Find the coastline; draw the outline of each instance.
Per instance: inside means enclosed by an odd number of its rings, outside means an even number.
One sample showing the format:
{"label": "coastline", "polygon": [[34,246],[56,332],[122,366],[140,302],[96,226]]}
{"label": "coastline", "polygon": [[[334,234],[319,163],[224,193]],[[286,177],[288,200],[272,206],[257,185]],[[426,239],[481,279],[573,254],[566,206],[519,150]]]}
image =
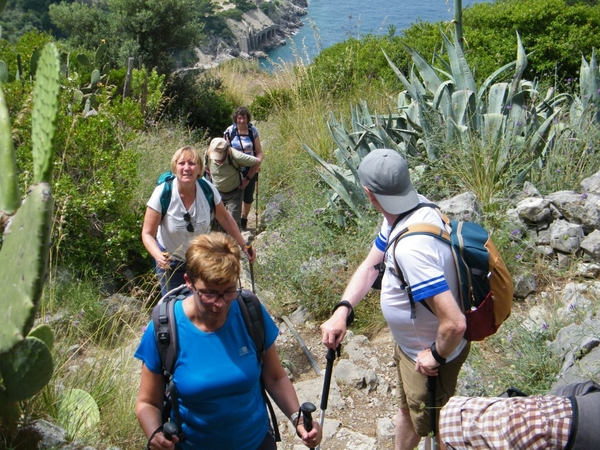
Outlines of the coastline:
{"label": "coastline", "polygon": [[[267,16],[259,10],[244,13],[242,23],[227,19],[227,23],[235,38],[228,41],[219,37],[213,37],[207,42],[195,48],[198,61],[192,69],[208,69],[217,67],[221,63],[235,58],[252,59],[266,57],[266,52],[273,49],[287,44],[286,39],[294,35],[303,24],[301,18],[308,13],[308,0],[280,0],[271,15]],[[257,48],[247,51],[243,51],[242,39],[241,35],[258,33],[268,28],[273,30],[267,39],[262,40]]]}

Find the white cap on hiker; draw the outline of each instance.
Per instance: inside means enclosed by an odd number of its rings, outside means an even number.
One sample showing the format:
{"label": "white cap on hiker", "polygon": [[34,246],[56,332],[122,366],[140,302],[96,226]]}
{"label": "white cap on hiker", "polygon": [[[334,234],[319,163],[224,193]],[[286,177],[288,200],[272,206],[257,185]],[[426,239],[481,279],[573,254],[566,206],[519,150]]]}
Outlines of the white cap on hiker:
{"label": "white cap on hiker", "polygon": [[383,209],[390,214],[400,214],[414,208],[419,202],[418,195],[412,184],[407,162],[397,151],[388,149],[378,149],[370,152],[361,162],[358,168],[358,173],[361,183],[371,191]]}
{"label": "white cap on hiker", "polygon": [[211,142],[208,150],[210,158],[215,161],[219,161],[224,160],[227,154],[227,151],[229,147],[229,143],[223,138],[214,138]]}

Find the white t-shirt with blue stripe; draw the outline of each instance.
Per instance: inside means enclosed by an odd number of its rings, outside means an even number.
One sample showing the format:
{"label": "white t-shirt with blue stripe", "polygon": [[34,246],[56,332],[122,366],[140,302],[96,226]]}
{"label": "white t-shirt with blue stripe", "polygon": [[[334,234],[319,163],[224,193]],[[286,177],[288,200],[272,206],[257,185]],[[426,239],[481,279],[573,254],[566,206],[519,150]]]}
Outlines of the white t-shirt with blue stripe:
{"label": "white t-shirt with blue stripe", "polygon": [[[396,342],[408,356],[415,360],[419,352],[430,347],[436,338],[439,325],[438,319],[423,305],[422,301],[450,289],[456,299],[458,299],[458,279],[451,249],[449,245],[433,237],[425,235],[411,235],[400,240],[396,246],[395,257],[406,282],[410,285],[415,303],[416,319],[411,319],[411,307],[408,293],[397,276],[392,253],[394,245],[385,254],[386,270],[382,281],[381,300],[381,309]],[[427,223],[442,227],[443,223],[435,209],[425,207],[417,210],[399,222],[395,228],[391,237],[395,236],[408,226],[420,223]],[[379,250],[385,251],[390,233],[390,226],[385,218],[375,244]],[[467,343],[464,339],[461,343],[446,360],[451,360],[459,354]],[[425,197],[419,196],[421,202],[429,202]]]}

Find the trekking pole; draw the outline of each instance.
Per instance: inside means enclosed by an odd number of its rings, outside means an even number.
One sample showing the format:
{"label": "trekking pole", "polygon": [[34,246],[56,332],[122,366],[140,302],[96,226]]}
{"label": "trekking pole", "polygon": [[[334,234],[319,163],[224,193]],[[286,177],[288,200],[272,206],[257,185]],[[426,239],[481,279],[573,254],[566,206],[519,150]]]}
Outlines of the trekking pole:
{"label": "trekking pole", "polygon": [[[323,427],[325,415],[327,408],[330,386],[333,367],[333,364],[336,358],[336,356],[339,357],[341,353],[341,344],[335,349],[329,348],[326,357],[326,371],[325,371],[323,387],[321,398],[320,409],[321,409],[319,422],[322,429]],[[348,326],[352,323],[354,316],[352,315],[347,318],[346,326]],[[320,450],[320,444],[315,449]]]}
{"label": "trekking pole", "polygon": [[[306,431],[309,432],[312,430],[312,412],[316,411],[316,407],[313,403],[309,402],[305,402],[300,406],[300,410],[303,416],[303,425]],[[311,450],[315,450],[312,447]]]}
{"label": "trekking pole", "polygon": [[[325,415],[327,408],[331,379],[332,374],[333,364],[336,358],[336,353],[338,357],[341,352],[341,344],[335,349],[329,348],[326,357],[327,362],[326,364],[326,368],[320,406],[321,411],[320,414],[320,418],[319,422],[322,429],[323,427]],[[320,445],[316,447],[320,450]]]}
{"label": "trekking pole", "polygon": [[428,396],[430,427],[430,439],[431,449],[436,450],[438,447],[436,438],[437,432],[436,409],[436,393],[436,376],[428,376],[427,380],[426,385],[428,392]]}
{"label": "trekking pole", "polygon": [[259,213],[258,208],[259,210],[259,204],[258,199],[259,195],[258,190],[259,186],[258,177],[258,173],[256,174],[255,189],[256,197],[255,204],[256,202],[255,209],[255,234],[258,233],[259,228],[259,224],[258,220]]}
{"label": "trekking pole", "polygon": [[[256,293],[255,288],[255,282],[253,268],[253,264],[251,260],[249,258],[249,268],[251,280],[252,290],[253,293]],[[249,240],[246,243],[246,247],[248,252],[251,257],[253,253],[253,249],[251,244]]]}

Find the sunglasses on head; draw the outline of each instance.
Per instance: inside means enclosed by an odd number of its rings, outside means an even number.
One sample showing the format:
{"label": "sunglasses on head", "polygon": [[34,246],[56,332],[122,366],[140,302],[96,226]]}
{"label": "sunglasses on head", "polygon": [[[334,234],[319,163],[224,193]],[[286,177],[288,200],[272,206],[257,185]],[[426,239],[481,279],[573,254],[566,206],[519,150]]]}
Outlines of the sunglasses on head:
{"label": "sunglasses on head", "polygon": [[187,211],[183,216],[184,221],[187,223],[186,228],[187,231],[190,232],[194,232],[194,227],[192,223],[191,222],[191,218],[189,213]]}

